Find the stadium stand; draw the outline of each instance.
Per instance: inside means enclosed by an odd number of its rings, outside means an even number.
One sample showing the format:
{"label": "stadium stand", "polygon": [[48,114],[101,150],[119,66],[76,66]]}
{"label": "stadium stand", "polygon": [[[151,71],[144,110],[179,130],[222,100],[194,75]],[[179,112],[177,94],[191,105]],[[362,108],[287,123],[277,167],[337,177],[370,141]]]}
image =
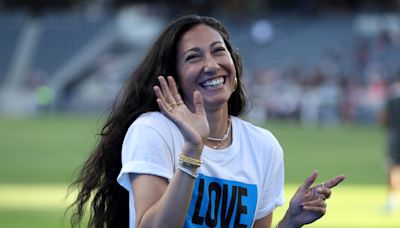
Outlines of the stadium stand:
{"label": "stadium stand", "polygon": [[4,81],[8,72],[7,71],[12,59],[24,21],[26,15],[22,12],[0,12],[0,48],[1,52],[0,57],[0,89]]}
{"label": "stadium stand", "polygon": [[32,64],[34,67],[43,71],[48,75],[52,75],[67,61],[84,46],[106,26],[110,18],[105,15],[93,19],[83,15],[67,13],[48,13],[41,18],[41,36]]}
{"label": "stadium stand", "polygon": [[[142,54],[151,40],[151,34],[158,29],[160,24],[166,23],[171,20],[170,16],[160,15],[154,20],[154,15],[147,15],[146,7],[141,6],[132,11],[90,14],[80,11],[49,11],[35,17],[35,23],[28,27],[29,18],[25,12],[0,12],[0,87],[0,111],[11,109],[3,105],[10,95],[18,97],[18,102],[7,101],[6,104],[15,106],[19,103],[25,108],[30,102],[28,114],[36,111],[37,102],[30,97],[36,96],[37,88],[46,86],[55,93],[56,100],[51,104],[57,111],[85,111],[98,112],[108,106],[131,69],[140,62]],[[397,73],[400,66],[396,59],[400,59],[400,28],[400,19],[395,16],[378,15],[371,17],[361,17],[355,12],[337,13],[327,13],[315,15],[306,15],[300,12],[280,12],[278,13],[259,13],[242,19],[234,15],[225,14],[218,16],[229,29],[233,43],[238,49],[243,58],[248,86],[252,86],[251,81],[264,80],[268,82],[261,88],[255,89],[250,87],[249,90],[260,95],[268,88],[272,91],[269,77],[276,77],[288,87],[286,91],[295,91],[300,94],[310,84],[323,88],[331,85],[337,90],[340,83],[344,84],[353,83],[363,91],[359,94],[367,93],[369,87],[378,81],[388,79]],[[374,36],[364,37],[356,27],[360,17],[387,26],[380,31],[374,31]],[[251,30],[260,20],[269,25],[270,36],[263,42],[258,42]],[[23,43],[23,37],[29,27],[34,30],[31,36],[37,40],[31,43],[29,55],[24,59],[17,58]],[[10,90],[8,80],[12,77],[18,86]],[[22,61],[24,70],[16,71],[18,61]],[[394,30],[393,34],[385,34],[387,28]],[[297,67],[299,74],[288,73]],[[369,103],[361,100],[358,105]],[[24,108],[16,108],[20,112],[24,112]],[[374,109],[379,106],[379,97]],[[346,79],[347,83],[341,83],[341,79]],[[22,80],[15,80],[16,74]],[[104,97],[104,90],[110,96]],[[272,109],[271,113],[278,113]]]}

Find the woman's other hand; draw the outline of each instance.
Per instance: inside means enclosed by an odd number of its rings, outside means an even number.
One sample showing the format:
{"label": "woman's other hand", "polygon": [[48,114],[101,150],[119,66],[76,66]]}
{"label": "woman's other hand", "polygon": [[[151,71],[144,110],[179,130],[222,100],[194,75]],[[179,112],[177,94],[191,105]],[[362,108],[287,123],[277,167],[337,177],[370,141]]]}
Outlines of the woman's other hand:
{"label": "woman's other hand", "polygon": [[317,220],[323,216],[326,212],[326,204],[325,200],[331,196],[331,189],[340,183],[345,179],[345,175],[340,175],[335,177],[330,180],[318,185],[311,187],[315,181],[318,175],[317,171],[314,171],[311,176],[306,179],[303,185],[299,187],[297,191],[292,198],[290,202],[289,207],[284,218],[280,223],[280,227],[300,227],[303,225],[311,223]]}

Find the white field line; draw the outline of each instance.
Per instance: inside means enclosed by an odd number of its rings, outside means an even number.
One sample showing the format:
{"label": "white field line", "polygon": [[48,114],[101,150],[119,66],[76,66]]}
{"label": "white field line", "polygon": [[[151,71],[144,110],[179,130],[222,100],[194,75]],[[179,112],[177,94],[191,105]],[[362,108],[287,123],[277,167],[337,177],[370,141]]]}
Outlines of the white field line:
{"label": "white field line", "polygon": [[0,209],[5,209],[9,210],[16,209],[34,210],[38,209],[47,210],[60,209],[64,209],[70,204],[71,204],[76,195],[77,194],[73,193],[67,197],[67,192],[68,186],[60,184],[61,185],[16,185],[0,184]]}

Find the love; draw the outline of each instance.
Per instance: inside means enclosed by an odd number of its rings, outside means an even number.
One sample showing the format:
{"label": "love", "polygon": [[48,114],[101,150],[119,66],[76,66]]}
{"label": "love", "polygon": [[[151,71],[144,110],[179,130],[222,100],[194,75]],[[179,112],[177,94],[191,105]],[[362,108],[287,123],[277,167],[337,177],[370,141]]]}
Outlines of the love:
{"label": "love", "polygon": [[[194,212],[192,219],[192,224],[205,225],[209,227],[229,227],[233,225],[233,227],[247,227],[247,225],[241,223],[241,215],[245,215],[248,213],[247,206],[243,204],[243,197],[246,197],[248,193],[246,188],[239,186],[223,184],[222,186],[216,182],[209,182],[208,186],[206,189],[204,179],[200,179],[198,186],[197,197]],[[206,207],[206,213],[201,216],[201,211],[205,210]]]}

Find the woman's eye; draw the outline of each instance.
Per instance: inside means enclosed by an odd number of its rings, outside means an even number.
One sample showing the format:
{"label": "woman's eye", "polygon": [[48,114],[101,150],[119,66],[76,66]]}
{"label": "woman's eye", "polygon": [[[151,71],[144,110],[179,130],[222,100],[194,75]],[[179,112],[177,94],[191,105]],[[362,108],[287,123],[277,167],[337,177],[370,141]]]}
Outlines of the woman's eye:
{"label": "woman's eye", "polygon": [[187,56],[185,60],[188,61],[192,60],[199,57],[199,55],[196,55],[195,54]]}
{"label": "woman's eye", "polygon": [[226,49],[223,47],[219,47],[214,50],[215,53],[224,52]]}

